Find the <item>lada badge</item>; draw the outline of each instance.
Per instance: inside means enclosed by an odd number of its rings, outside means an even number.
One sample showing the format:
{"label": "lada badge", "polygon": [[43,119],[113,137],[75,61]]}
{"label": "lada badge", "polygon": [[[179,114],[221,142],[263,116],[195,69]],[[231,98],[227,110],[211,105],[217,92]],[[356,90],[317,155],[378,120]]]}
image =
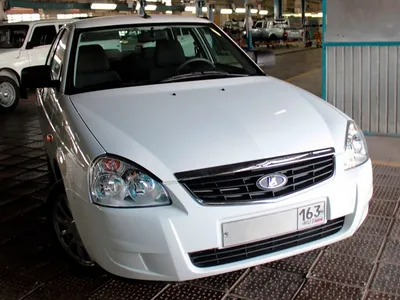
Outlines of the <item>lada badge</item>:
{"label": "lada badge", "polygon": [[269,190],[275,190],[285,186],[288,181],[288,179],[285,175],[281,174],[268,174],[258,179],[257,183],[256,184],[258,188],[268,191]]}

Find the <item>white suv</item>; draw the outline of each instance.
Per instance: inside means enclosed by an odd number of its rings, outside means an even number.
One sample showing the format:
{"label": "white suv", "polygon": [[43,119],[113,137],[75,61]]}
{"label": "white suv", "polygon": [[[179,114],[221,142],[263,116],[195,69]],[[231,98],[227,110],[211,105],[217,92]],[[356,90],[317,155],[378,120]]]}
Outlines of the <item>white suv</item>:
{"label": "white suv", "polygon": [[0,112],[13,110],[18,104],[20,96],[19,86],[20,82],[21,70],[26,67],[40,65],[44,63],[52,43],[60,27],[69,21],[61,20],[44,20],[42,21],[36,21],[12,23],[4,24],[0,25]]}

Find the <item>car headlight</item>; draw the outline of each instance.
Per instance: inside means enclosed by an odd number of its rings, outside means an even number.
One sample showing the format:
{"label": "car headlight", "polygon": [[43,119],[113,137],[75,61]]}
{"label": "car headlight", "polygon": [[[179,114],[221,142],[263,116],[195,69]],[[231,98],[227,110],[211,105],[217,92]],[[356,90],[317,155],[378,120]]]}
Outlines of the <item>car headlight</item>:
{"label": "car headlight", "polygon": [[344,167],[345,165],[345,170],[353,168],[358,166],[362,164],[368,160],[368,151],[367,146],[364,135],[363,135],[362,131],[358,129],[354,121],[349,121],[347,127],[346,137],[345,144],[345,160]]}
{"label": "car headlight", "polygon": [[103,157],[96,160],[92,166],[89,175],[89,183],[92,202],[101,206],[129,208],[138,207],[159,206],[172,204],[170,198],[164,186],[156,179],[151,176],[145,171],[129,163],[115,158]]}

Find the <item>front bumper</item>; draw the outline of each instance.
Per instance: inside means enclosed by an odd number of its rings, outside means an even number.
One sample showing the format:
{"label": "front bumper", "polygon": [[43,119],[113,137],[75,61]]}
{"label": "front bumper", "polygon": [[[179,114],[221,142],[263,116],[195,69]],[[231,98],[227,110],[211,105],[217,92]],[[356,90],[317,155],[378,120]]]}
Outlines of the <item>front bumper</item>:
{"label": "front bumper", "polygon": [[[162,207],[133,209],[118,209],[99,207],[90,203],[88,198],[80,197],[81,193],[74,189],[66,188],[70,206],[84,244],[92,258],[103,268],[109,272],[119,276],[145,280],[182,281],[229,272],[281,259],[328,245],[352,236],[362,223],[367,215],[369,202],[373,191],[372,166],[370,161],[350,171],[337,170],[334,177],[314,187],[285,198],[281,201],[275,203],[234,206],[210,207],[200,205],[177,183],[166,184],[174,205]],[[221,224],[270,214],[307,205],[322,197],[327,197],[327,216],[330,221],[345,216],[344,225],[340,231],[325,238],[302,245],[265,255],[213,267],[197,268],[191,262],[188,253],[222,247],[222,235]],[[336,158],[337,165],[342,165],[342,158],[339,154]]]}

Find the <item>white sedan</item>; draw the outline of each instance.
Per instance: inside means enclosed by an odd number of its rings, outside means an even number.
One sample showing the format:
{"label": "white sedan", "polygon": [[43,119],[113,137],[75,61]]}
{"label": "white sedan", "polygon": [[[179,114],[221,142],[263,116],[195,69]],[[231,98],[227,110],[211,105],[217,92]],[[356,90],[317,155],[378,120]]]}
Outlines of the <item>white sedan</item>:
{"label": "white sedan", "polygon": [[[74,21],[62,28],[55,39],[45,65],[27,68],[22,71],[22,89],[36,89],[41,125],[49,159],[56,181],[49,195],[50,215],[56,236],[63,249],[80,265],[90,267],[96,264],[116,275],[144,280],[183,281],[242,269],[295,255],[337,242],[353,235],[365,219],[373,189],[372,168],[363,134],[350,118],[312,94],[269,76],[219,28],[207,20],[200,18],[176,16],[153,16],[147,19],[136,16],[116,16]],[[82,37],[105,36],[131,31],[140,32],[135,38],[138,45],[109,55],[100,44],[85,45]],[[191,50],[182,46],[177,32],[192,36]],[[140,47],[146,43],[152,43],[153,47]],[[259,54],[259,62],[267,57]]]}

